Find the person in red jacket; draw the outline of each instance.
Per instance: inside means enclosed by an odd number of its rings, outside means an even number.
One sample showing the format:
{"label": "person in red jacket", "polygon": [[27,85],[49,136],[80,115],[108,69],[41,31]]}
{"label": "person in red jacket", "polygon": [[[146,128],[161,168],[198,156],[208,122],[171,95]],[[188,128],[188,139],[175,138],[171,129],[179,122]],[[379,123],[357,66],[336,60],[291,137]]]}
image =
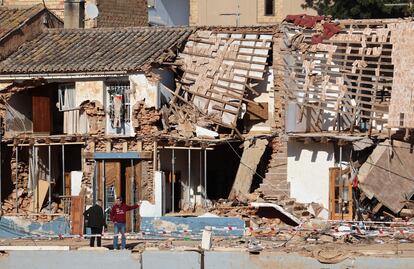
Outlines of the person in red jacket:
{"label": "person in red jacket", "polygon": [[122,197],[117,197],[116,200],[115,204],[112,208],[110,214],[110,218],[111,220],[114,224],[114,232],[113,245],[114,249],[118,249],[118,234],[120,231],[121,235],[121,249],[125,249],[126,245],[125,228],[126,230],[126,213],[127,211],[135,209],[139,207],[139,203],[132,206],[127,205],[122,201]]}

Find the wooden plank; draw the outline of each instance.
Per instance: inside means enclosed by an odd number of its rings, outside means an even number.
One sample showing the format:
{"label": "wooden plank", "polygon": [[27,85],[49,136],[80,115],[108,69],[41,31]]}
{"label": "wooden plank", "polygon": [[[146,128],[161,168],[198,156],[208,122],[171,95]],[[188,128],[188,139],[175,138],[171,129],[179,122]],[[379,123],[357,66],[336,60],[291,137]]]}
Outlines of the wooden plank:
{"label": "wooden plank", "polygon": [[30,212],[38,212],[41,208],[43,204],[49,189],[49,183],[45,180],[39,180],[37,185],[34,190],[35,199],[34,197],[35,204],[34,204],[31,202],[28,208]]}
{"label": "wooden plank", "polygon": [[80,196],[72,196],[71,203],[71,212],[70,216],[71,222],[71,230],[73,235],[83,235],[84,227],[84,222],[83,213],[85,208],[84,203],[84,197]]}
{"label": "wooden plank", "polygon": [[247,114],[249,115],[249,119],[252,120],[267,120],[268,118],[269,113],[268,108],[268,103],[260,102],[262,103],[254,104],[248,103],[247,106]]}
{"label": "wooden plank", "polygon": [[65,196],[71,196],[71,177],[69,172],[65,172],[64,174],[65,178]]}

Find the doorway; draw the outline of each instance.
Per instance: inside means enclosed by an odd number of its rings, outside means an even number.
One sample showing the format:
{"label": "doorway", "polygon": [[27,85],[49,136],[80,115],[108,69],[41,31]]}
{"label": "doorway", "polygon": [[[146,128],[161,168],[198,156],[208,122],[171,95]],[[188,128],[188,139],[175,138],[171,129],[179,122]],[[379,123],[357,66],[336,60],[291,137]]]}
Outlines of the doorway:
{"label": "doorway", "polygon": [[[122,197],[124,202],[128,205],[132,205],[141,200],[141,163],[139,160],[129,159],[104,159],[97,162],[97,175],[95,179],[96,185],[95,199],[101,199],[103,202],[103,207],[106,213],[108,227],[109,231],[113,231],[113,225],[110,221],[109,217],[110,211],[117,197]],[[127,232],[134,232],[139,230],[140,219],[138,210],[127,211],[126,220],[126,228]]]}

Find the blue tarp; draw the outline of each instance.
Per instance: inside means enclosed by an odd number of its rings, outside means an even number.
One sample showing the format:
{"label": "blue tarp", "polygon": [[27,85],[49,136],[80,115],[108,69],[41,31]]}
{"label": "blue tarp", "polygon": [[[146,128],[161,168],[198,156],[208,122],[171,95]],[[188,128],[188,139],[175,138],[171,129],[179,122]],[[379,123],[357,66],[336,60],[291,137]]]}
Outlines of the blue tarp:
{"label": "blue tarp", "polygon": [[240,237],[244,235],[245,223],[242,219],[237,218],[217,217],[170,217],[166,216],[164,217],[142,217],[141,222],[141,232],[152,234],[156,234],[167,233],[172,235],[181,236],[189,235],[197,237],[201,236],[203,231],[206,226],[212,227],[213,235],[220,236],[227,236]]}
{"label": "blue tarp", "polygon": [[69,221],[64,218],[65,217],[60,217],[52,221],[46,222],[38,222],[29,220],[23,217],[6,216],[2,216],[0,219],[0,238],[6,239],[15,238],[20,238],[38,236],[57,236],[71,233],[70,232]]}

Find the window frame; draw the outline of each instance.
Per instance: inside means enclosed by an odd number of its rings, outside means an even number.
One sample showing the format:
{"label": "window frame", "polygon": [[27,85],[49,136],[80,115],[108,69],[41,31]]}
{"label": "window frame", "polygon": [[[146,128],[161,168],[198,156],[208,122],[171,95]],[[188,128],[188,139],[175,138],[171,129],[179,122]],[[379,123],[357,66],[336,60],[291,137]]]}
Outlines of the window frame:
{"label": "window frame", "polygon": [[[263,0],[264,2],[264,16],[275,16],[275,0]],[[272,12],[271,13],[267,13],[268,9],[268,1],[271,1],[272,8]]]}
{"label": "window frame", "polygon": [[[131,88],[130,81],[126,80],[118,80],[114,81],[105,81],[105,98],[106,124],[106,134],[108,135],[125,136],[129,136],[133,135],[132,118]],[[111,106],[113,106],[113,99],[111,98],[113,95],[111,92],[111,88],[115,86],[119,86],[124,87],[122,95],[123,97],[123,116],[121,120],[121,127],[115,127],[112,125],[111,114]]]}
{"label": "window frame", "polygon": [[[58,108],[59,112],[71,111],[80,109],[76,105],[76,88],[75,83],[63,83],[58,85]],[[73,96],[73,105],[68,107],[68,105],[66,105],[65,97],[68,90],[70,91]]]}

